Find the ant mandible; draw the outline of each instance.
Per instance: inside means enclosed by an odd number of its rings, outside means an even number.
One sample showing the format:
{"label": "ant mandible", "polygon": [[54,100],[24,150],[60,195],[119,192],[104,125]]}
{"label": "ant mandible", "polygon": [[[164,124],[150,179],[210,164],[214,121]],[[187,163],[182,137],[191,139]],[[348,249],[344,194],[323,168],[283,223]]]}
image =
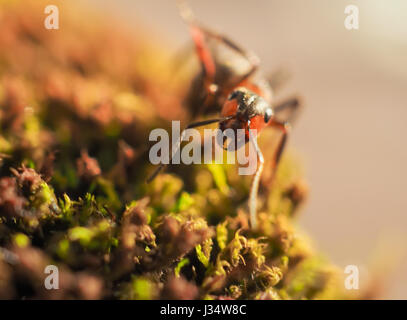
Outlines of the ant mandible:
{"label": "ant mandible", "polygon": [[[195,78],[185,102],[192,111],[193,118],[220,109],[220,117],[212,119],[191,123],[184,129],[172,154],[172,158],[178,150],[187,129],[199,127],[219,122],[219,128],[223,131],[229,128],[234,130],[245,129],[246,142],[252,142],[258,157],[258,164],[251,187],[249,198],[250,223],[253,230],[257,228],[257,195],[264,164],[264,157],[257,143],[257,135],[253,134],[253,129],[258,133],[267,126],[278,129],[282,134],[272,161],[273,177],[285,146],[290,129],[289,120],[293,119],[299,108],[300,104],[298,98],[292,98],[273,107],[273,88],[279,81],[268,80],[258,74],[259,60],[254,54],[246,51],[226,37],[204,27],[197,22],[191,10],[185,0],[177,0],[181,16],[188,25],[195,48],[202,70]],[[217,54],[217,50],[210,45],[211,41],[222,44],[240,56],[240,60],[225,60]],[[151,182],[166,165],[162,163],[146,181]],[[281,112],[290,115],[283,120],[276,116]],[[248,67],[246,71],[242,72],[244,61]]]}

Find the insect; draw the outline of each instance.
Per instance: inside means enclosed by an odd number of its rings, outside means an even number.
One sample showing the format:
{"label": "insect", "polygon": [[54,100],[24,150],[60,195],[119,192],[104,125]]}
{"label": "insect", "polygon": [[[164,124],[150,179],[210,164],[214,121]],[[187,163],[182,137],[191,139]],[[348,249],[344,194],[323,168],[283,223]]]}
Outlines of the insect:
{"label": "insect", "polygon": [[[294,97],[273,107],[273,88],[279,83],[274,79],[269,81],[259,73],[259,60],[256,55],[244,49],[225,36],[217,33],[199,24],[187,4],[185,0],[179,0],[178,4],[182,18],[189,27],[190,32],[201,67],[201,72],[197,75],[192,84],[186,99],[186,104],[190,110],[193,118],[220,110],[220,116],[212,119],[190,123],[183,131],[176,147],[173,151],[172,157],[180,146],[183,137],[187,129],[218,123],[221,130],[234,129],[245,129],[245,143],[253,143],[258,159],[258,165],[252,183],[249,196],[249,203],[250,222],[252,229],[257,229],[257,197],[259,184],[265,161],[261,150],[257,142],[257,134],[266,127],[270,127],[278,129],[282,134],[272,161],[274,175],[286,143],[290,130],[290,120],[293,119],[299,108],[299,100]],[[156,176],[166,165],[162,163],[153,173],[146,182],[152,181]],[[221,52],[220,45],[227,53]],[[284,118],[277,116],[280,114],[285,114]]]}

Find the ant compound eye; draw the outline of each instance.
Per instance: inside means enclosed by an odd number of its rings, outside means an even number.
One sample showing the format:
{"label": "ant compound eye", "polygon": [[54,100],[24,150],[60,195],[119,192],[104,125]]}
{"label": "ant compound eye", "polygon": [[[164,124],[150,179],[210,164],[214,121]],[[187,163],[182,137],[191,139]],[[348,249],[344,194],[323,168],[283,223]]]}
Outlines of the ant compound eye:
{"label": "ant compound eye", "polygon": [[268,110],[267,108],[264,115],[264,119],[265,123],[268,123],[273,115],[272,109],[268,108]]}
{"label": "ant compound eye", "polygon": [[229,95],[228,100],[232,100],[236,98],[237,98],[238,94],[238,91],[234,91]]}

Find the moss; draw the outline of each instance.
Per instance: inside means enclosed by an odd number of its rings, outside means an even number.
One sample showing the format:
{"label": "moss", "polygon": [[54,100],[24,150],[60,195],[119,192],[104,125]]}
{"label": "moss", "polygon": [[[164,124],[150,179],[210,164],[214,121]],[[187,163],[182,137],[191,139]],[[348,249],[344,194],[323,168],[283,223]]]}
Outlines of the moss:
{"label": "moss", "polygon": [[[303,299],[343,297],[337,270],[314,250],[307,239],[299,236],[294,219],[306,196],[307,191],[299,161],[290,153],[285,154],[272,187],[266,167],[259,196],[261,207],[259,214],[260,229],[254,233],[249,227],[246,203],[251,181],[250,177],[239,176],[234,166],[217,164],[174,167],[147,185],[144,180],[153,169],[148,160],[148,133],[155,127],[167,128],[171,119],[185,119],[186,110],[181,106],[185,90],[190,82],[188,71],[180,71],[179,77],[173,77],[173,61],[166,52],[153,45],[140,34],[131,35],[101,23],[80,30],[81,43],[76,41],[78,34],[76,19],[64,15],[64,26],[56,35],[43,28],[42,2],[29,0],[30,5],[1,1],[2,15],[0,24],[0,128],[0,247],[14,255],[18,266],[1,273],[0,297],[15,298],[86,298],[125,299],[188,298],[211,299]],[[62,278],[58,292],[45,290],[38,284],[43,277],[43,267],[51,262],[59,266]],[[1,254],[0,267],[11,263]]]}

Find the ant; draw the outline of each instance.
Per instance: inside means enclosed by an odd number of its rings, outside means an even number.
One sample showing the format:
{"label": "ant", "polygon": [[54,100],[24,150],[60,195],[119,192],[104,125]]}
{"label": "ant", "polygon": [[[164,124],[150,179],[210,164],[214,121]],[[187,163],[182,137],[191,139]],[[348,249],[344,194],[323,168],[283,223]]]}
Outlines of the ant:
{"label": "ant", "polygon": [[[219,129],[223,131],[229,128],[234,130],[245,129],[245,143],[252,142],[258,157],[258,164],[251,187],[249,198],[250,223],[253,230],[257,229],[257,197],[260,179],[264,165],[264,157],[257,143],[257,136],[254,132],[258,133],[267,126],[275,128],[282,133],[277,149],[272,160],[273,178],[285,146],[290,130],[290,123],[299,109],[300,104],[298,99],[294,97],[273,107],[273,92],[272,88],[277,86],[279,81],[268,80],[260,75],[258,71],[259,65],[259,60],[257,56],[243,49],[231,40],[224,36],[206,28],[198,23],[185,0],[178,0],[177,2],[181,16],[189,27],[191,35],[201,67],[201,73],[197,75],[193,82],[186,99],[186,103],[191,110],[194,119],[199,115],[210,113],[215,110],[221,110],[219,118],[190,123],[182,132],[181,137],[173,150],[172,158],[178,150],[187,129],[199,127],[219,122]],[[222,44],[234,53],[234,59],[221,57],[217,49],[218,44]],[[151,182],[166,165],[162,163],[146,181]],[[288,113],[289,116],[282,120],[276,115],[282,113]],[[243,72],[244,67],[248,67]]]}

